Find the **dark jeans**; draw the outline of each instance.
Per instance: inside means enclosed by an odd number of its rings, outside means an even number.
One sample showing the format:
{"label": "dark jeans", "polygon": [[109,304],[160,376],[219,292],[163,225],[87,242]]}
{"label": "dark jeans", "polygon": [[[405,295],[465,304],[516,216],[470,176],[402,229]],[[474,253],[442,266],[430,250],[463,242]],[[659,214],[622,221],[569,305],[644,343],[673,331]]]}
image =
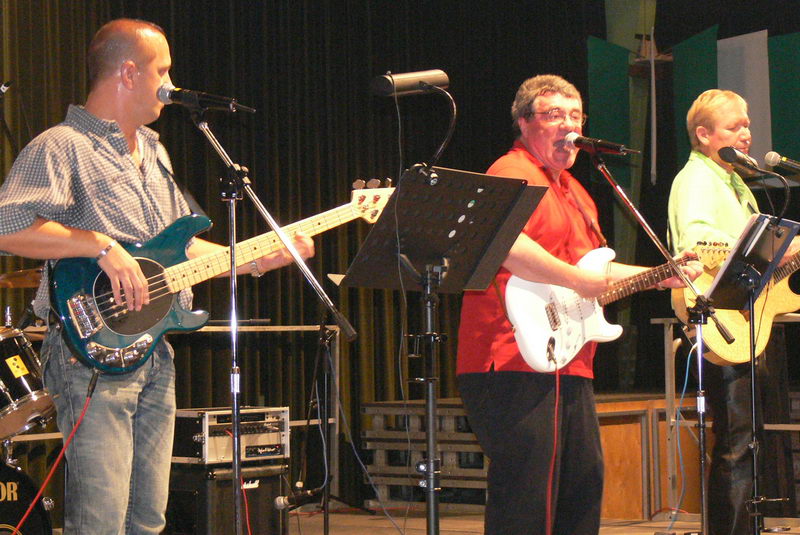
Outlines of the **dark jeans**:
{"label": "dark jeans", "polygon": [[[466,373],[458,377],[458,384],[471,426],[490,461],[488,473],[488,494],[485,516],[485,535],[545,535],[547,482],[553,445],[553,423],[555,392],[555,379],[553,375],[519,372]],[[555,466],[552,505],[553,535],[596,535],[599,531],[603,481],[603,460],[591,379],[562,376],[559,409],[558,453]]]}
{"label": "dark jeans", "polygon": [[[749,446],[752,440],[751,423],[750,363],[733,366],[720,366],[704,361],[705,388],[713,421],[714,445],[708,485],[709,517],[709,535],[749,535],[753,533],[753,523],[746,502],[752,498],[752,454]],[[789,498],[790,502],[777,505],[760,505],[760,512],[773,516],[793,516],[794,495],[790,436],[784,432],[763,432],[763,421],[787,423],[789,419],[785,348],[782,327],[776,326],[765,352],[766,358],[760,358],[756,371],[758,399],[756,406],[757,436],[760,445],[759,466],[759,494],[768,498]]]}

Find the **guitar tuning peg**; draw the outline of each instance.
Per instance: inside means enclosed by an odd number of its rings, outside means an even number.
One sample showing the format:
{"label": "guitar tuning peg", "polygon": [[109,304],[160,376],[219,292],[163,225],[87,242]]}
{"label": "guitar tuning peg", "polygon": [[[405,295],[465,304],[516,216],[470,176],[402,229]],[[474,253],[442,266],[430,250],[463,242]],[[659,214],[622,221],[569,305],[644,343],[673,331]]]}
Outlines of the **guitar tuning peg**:
{"label": "guitar tuning peg", "polygon": [[356,179],[352,184],[353,189],[358,189],[356,190],[364,189],[366,182],[362,179]]}
{"label": "guitar tuning peg", "polygon": [[368,186],[366,187],[371,189],[378,188],[380,187],[381,183],[380,179],[372,178],[374,179],[370,179],[366,184]]}

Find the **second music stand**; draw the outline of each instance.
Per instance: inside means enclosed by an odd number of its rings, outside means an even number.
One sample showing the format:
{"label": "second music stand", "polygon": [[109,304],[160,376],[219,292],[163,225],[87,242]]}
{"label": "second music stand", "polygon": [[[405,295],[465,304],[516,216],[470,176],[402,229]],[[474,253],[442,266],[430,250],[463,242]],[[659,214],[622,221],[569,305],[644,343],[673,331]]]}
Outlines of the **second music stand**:
{"label": "second music stand", "polygon": [[486,290],[547,188],[540,186],[528,186],[525,180],[504,178],[450,169],[418,165],[404,172],[393,195],[356,256],[342,281],[342,286],[423,291],[425,333],[415,337],[424,350],[419,353],[425,358],[425,377],[414,380],[425,384],[426,458],[416,466],[425,477],[421,483],[426,495],[427,534],[438,535],[438,500],[440,465],[436,442],[436,389],[439,345],[444,337],[438,333],[438,293],[459,293],[465,290]]}
{"label": "second music stand", "polygon": [[748,509],[751,513],[753,534],[758,535],[763,531],[763,517],[759,509],[761,503],[771,500],[760,495],[758,483],[758,458],[760,446],[758,438],[757,405],[755,314],[755,301],[770,281],[773,273],[789,247],[792,240],[800,228],[800,223],[764,214],[753,214],[742,233],[709,287],[705,295],[715,308],[738,310],[747,310],[750,329],[750,378],[751,440],[750,447],[752,458],[752,494]]}

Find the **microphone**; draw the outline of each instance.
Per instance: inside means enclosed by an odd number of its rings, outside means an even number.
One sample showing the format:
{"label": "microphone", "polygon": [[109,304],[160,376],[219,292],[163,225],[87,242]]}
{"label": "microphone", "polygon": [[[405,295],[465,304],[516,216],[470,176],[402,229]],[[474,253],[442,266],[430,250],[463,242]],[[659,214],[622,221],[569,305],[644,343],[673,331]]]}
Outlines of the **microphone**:
{"label": "microphone", "polygon": [[8,90],[12,84],[12,81],[7,81],[1,84],[0,87],[0,97],[2,97]]}
{"label": "microphone", "polygon": [[291,507],[299,507],[305,504],[315,501],[324,488],[319,486],[319,488],[306,491],[299,491],[293,492],[289,495],[276,497],[274,501],[274,505],[277,510],[282,510]]}
{"label": "microphone", "polygon": [[447,74],[443,71],[438,69],[421,71],[397,74],[393,74],[389,73],[373,78],[370,84],[371,93],[381,96],[404,96],[425,93],[431,91],[433,86],[444,89],[449,86],[449,79]]}
{"label": "microphone", "polygon": [[740,165],[749,169],[761,172],[763,172],[759,167],[758,163],[755,159],[735,148],[731,146],[718,149],[718,156],[725,162],[736,165]]}
{"label": "microphone", "polygon": [[772,167],[779,166],[796,172],[800,172],[800,162],[782,156],[776,152],[770,151],[765,155],[764,159],[766,164]]}
{"label": "microphone", "polygon": [[232,112],[241,111],[251,113],[256,113],[255,109],[238,103],[235,98],[214,95],[198,91],[179,88],[170,83],[164,83],[157,92],[158,99],[165,104],[179,104],[194,109],[209,110],[224,110]]}
{"label": "microphone", "polygon": [[570,132],[564,137],[565,145],[569,148],[577,148],[592,153],[623,154],[638,154],[640,151],[627,148],[625,145],[611,142],[595,138],[584,137],[575,132]]}

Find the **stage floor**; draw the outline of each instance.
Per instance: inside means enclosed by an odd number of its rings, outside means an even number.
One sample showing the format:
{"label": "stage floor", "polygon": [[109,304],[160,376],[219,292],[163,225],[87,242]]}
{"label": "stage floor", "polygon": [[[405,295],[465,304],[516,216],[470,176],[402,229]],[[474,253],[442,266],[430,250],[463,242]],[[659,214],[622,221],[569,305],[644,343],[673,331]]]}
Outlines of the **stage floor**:
{"label": "stage floor", "polygon": [[[402,533],[406,535],[424,535],[426,531],[426,518],[415,512],[405,520],[402,511],[393,511],[394,518],[399,530],[383,515],[372,516],[367,514],[334,512],[329,515],[329,535],[385,535]],[[600,535],[653,535],[659,533],[671,533],[675,535],[699,532],[699,522],[677,521],[668,532],[669,523],[665,521],[606,520],[601,523]],[[440,517],[439,528],[441,535],[474,535],[483,533],[483,520],[480,514],[444,514]],[[289,517],[289,535],[323,535],[324,516],[320,513],[292,513]],[[774,526],[785,526],[790,527],[789,531],[778,531],[785,534],[800,534],[800,519],[785,519],[767,518],[765,523],[767,528]]]}

